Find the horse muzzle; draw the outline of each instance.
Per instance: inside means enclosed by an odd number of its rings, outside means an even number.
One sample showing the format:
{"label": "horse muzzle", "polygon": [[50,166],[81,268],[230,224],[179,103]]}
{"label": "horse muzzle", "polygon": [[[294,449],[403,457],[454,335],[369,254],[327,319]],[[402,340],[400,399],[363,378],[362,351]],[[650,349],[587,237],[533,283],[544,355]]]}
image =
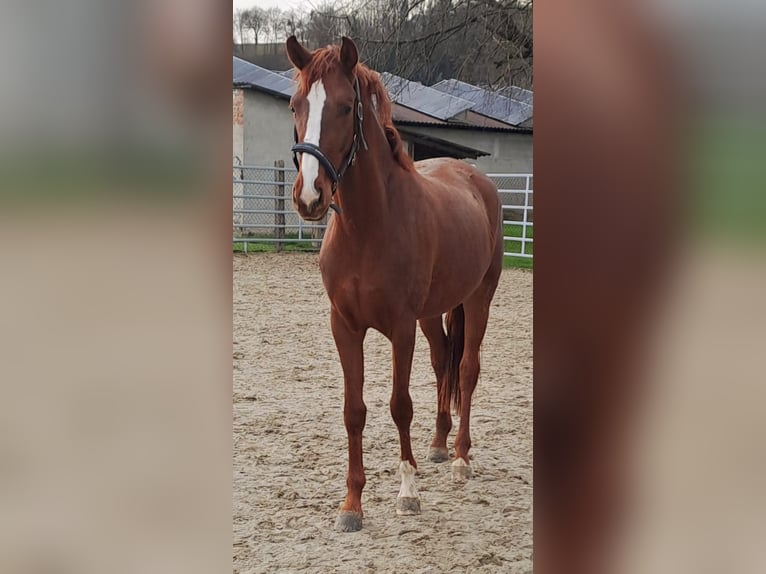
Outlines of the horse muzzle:
{"label": "horse muzzle", "polygon": [[319,195],[312,201],[307,204],[300,197],[300,190],[296,190],[293,197],[293,204],[296,211],[303,220],[310,221],[319,221],[326,215],[330,207],[326,201],[327,192],[323,190],[319,190]]}

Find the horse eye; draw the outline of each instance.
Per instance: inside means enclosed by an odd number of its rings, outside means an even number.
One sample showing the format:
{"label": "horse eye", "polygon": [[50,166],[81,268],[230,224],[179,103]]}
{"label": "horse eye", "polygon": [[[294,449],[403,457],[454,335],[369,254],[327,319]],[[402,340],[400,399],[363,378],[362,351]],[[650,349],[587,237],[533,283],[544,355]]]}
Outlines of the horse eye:
{"label": "horse eye", "polygon": [[289,105],[290,112],[291,111],[294,115],[295,111],[295,108],[291,105]]}
{"label": "horse eye", "polygon": [[347,115],[351,113],[352,107],[347,105],[342,105],[341,107],[341,111],[342,115]]}

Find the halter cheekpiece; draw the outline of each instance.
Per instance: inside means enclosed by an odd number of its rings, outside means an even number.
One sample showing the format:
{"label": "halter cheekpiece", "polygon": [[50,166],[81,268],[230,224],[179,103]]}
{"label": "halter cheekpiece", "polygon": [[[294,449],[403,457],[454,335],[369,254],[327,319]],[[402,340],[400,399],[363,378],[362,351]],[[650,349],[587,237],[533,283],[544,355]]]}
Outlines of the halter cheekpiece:
{"label": "halter cheekpiece", "polygon": [[[332,182],[332,196],[337,191],[337,187],[341,179],[349,167],[354,164],[360,141],[366,151],[368,147],[363,132],[363,111],[358,76],[354,82],[355,100],[354,104],[355,116],[353,141],[348,154],[340,169],[336,170],[332,163],[316,144],[304,142],[298,143],[297,130],[294,126],[294,144],[291,149],[296,170],[300,170],[298,158],[298,153],[307,153],[316,158],[325,169]],[[340,214],[340,209],[336,205],[331,203],[330,207]]]}

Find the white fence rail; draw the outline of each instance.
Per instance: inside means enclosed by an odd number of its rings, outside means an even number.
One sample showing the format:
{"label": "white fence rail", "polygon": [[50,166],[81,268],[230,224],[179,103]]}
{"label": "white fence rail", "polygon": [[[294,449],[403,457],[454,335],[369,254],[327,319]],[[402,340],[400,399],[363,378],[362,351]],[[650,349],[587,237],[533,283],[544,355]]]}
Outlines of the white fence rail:
{"label": "white fence rail", "polygon": [[497,186],[503,206],[504,250],[504,256],[533,259],[533,174],[526,173],[509,173],[507,174],[486,174]]}
{"label": "white fence rail", "polygon": [[[293,249],[319,249],[328,220],[334,215],[331,210],[323,221],[312,224],[303,221],[292,208],[291,191],[297,172],[291,167],[285,167],[282,161],[273,166],[233,166],[233,243],[241,245],[245,252],[255,244],[271,244],[279,251],[291,244]],[[507,174],[487,174],[496,184],[503,204],[504,254],[509,257],[532,258],[533,230],[533,174],[505,173]]]}

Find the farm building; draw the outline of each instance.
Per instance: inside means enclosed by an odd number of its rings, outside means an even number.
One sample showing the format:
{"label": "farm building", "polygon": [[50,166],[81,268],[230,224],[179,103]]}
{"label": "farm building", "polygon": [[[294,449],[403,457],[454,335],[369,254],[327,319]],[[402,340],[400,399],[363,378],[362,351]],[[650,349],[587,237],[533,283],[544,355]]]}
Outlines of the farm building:
{"label": "farm building", "polygon": [[[532,171],[532,115],[531,92],[518,89],[503,96],[452,79],[430,87],[385,73],[382,78],[394,102],[393,117],[410,154],[415,160],[445,156],[467,160],[486,172],[505,173],[528,173]],[[283,161],[285,166],[292,166],[293,123],[288,101],[294,90],[292,71],[277,73],[233,57],[233,165],[273,166],[275,161]]]}
{"label": "farm building", "polygon": [[481,155],[470,161],[486,173],[532,173],[532,105],[496,94],[480,88],[459,82],[463,89],[458,91],[444,81],[431,87],[383,72],[381,76],[397,106],[406,110],[415,110],[425,117],[416,118],[403,114],[396,123],[403,138],[415,144],[411,154],[415,160],[447,154],[432,154],[418,145],[422,142],[438,139],[482,151]]}

